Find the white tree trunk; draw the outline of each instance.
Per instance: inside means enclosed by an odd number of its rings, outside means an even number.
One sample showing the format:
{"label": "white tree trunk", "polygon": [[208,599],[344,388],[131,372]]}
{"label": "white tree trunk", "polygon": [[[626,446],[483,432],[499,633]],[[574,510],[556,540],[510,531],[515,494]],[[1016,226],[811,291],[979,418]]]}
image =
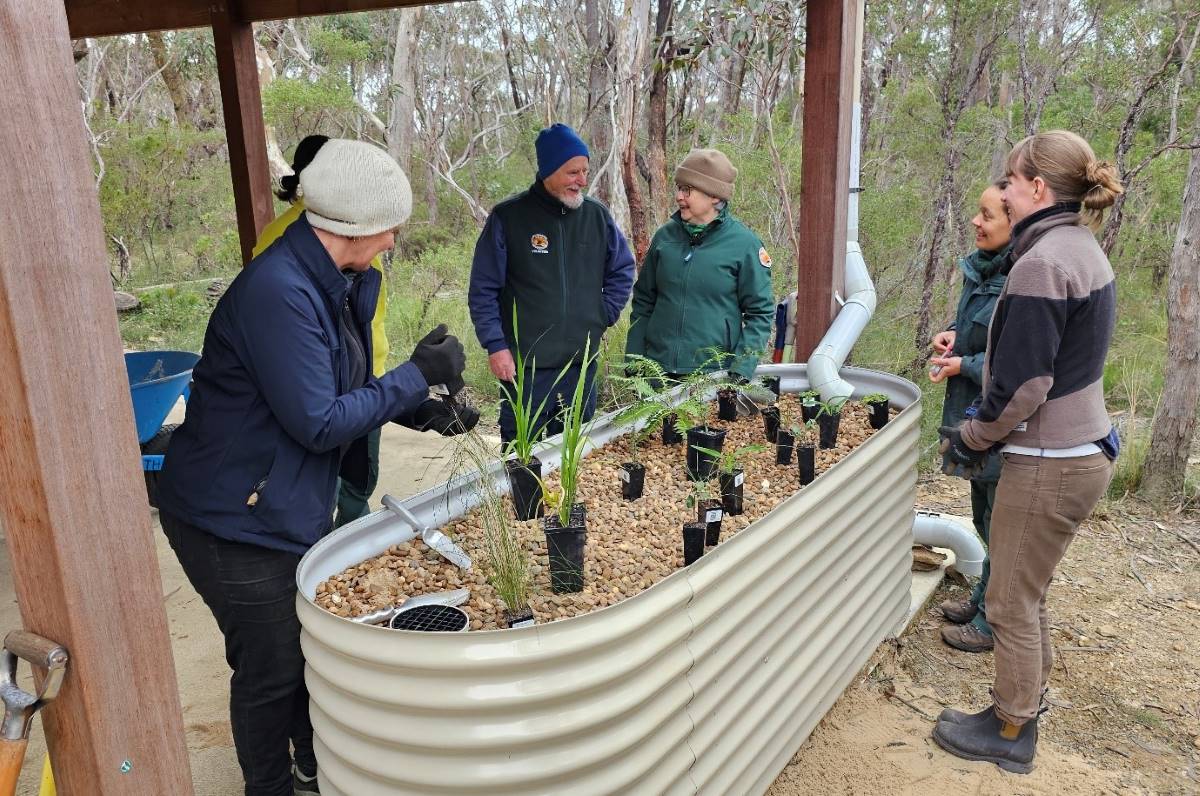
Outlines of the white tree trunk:
{"label": "white tree trunk", "polygon": [[387,135],[388,151],[399,163],[406,173],[410,174],[412,153],[415,136],[416,61],[413,57],[419,39],[419,25],[424,9],[418,6],[402,8],[397,13],[398,20],[391,74],[391,91],[392,101],[388,121]]}
{"label": "white tree trunk", "polygon": [[[1180,220],[1173,249],[1168,284],[1168,342],[1163,392],[1154,417],[1152,436],[1143,471],[1141,490],[1146,496],[1164,501],[1177,498],[1182,494],[1189,453],[1195,433],[1200,392],[1200,289],[1200,149],[1192,149]],[[1194,143],[1200,144],[1200,134]]]}

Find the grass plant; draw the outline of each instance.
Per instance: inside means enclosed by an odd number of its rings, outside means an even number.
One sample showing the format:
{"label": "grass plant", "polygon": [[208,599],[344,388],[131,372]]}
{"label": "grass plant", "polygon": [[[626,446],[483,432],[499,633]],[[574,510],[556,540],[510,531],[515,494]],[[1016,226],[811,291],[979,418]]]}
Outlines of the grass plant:
{"label": "grass plant", "polygon": [[455,444],[452,467],[456,475],[474,473],[479,513],[484,530],[485,572],[489,583],[503,601],[510,614],[520,614],[528,607],[532,589],[532,579],[530,558],[518,535],[511,519],[509,511],[489,472],[495,457],[495,449],[481,434],[473,431],[453,437]]}
{"label": "grass plant", "polygon": [[577,500],[579,471],[592,425],[592,420],[583,420],[588,394],[586,374],[598,357],[600,352],[592,354],[590,338],[586,343],[580,362],[580,376],[577,380],[569,402],[563,406],[560,415],[563,428],[561,435],[561,450],[559,470],[559,486],[557,490],[551,490],[542,485],[547,506],[558,515],[559,522],[565,527],[570,524],[571,510]]}

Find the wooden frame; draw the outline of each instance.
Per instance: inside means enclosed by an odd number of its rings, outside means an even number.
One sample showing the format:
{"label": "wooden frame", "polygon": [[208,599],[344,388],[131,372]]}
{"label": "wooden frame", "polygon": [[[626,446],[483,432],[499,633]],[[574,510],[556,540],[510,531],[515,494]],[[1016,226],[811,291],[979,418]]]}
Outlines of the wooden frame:
{"label": "wooden frame", "polygon": [[178,691],[115,311],[97,196],[86,141],[66,17],[61,5],[35,0],[0,0],[0,71],[7,83],[0,97],[0,199],[6,211],[0,234],[0,511],[24,628],[68,647],[70,659],[61,693],[41,714],[60,794],[190,794],[192,790]]}
{"label": "wooden frame", "polygon": [[854,91],[854,59],[857,48],[858,0],[810,0],[807,7],[807,38],[799,238],[801,245],[797,257],[798,298],[793,360],[805,363],[827,330],[836,314],[835,292],[844,292],[844,266],[846,254],[851,122]]}

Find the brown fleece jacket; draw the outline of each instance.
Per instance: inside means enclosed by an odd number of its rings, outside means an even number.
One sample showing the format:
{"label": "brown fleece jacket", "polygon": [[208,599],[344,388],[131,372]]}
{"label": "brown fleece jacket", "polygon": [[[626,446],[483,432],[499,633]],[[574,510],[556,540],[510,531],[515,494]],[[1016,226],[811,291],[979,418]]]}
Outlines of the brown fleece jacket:
{"label": "brown fleece jacket", "polygon": [[1066,448],[1103,439],[1112,428],[1104,405],[1103,368],[1115,322],[1116,298],[1113,270],[1090,230],[1080,225],[1077,213],[1057,212],[1036,219],[1017,236],[1011,256],[1013,264],[991,320],[984,366],[984,389],[978,413],[962,425],[962,440],[973,449],[984,450],[999,442],[1038,448]]}

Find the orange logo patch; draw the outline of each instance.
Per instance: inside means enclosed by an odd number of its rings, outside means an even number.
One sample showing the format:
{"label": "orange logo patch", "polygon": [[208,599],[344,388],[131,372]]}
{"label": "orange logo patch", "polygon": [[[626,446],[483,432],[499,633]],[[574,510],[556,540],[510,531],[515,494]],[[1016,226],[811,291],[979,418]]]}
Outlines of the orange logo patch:
{"label": "orange logo patch", "polygon": [[546,252],[548,249],[549,242],[546,235],[538,233],[531,236],[531,245],[534,251],[539,252]]}
{"label": "orange logo patch", "polygon": [[765,267],[770,268],[772,264],[772,260],[765,247],[760,247],[758,255],[760,263]]}

